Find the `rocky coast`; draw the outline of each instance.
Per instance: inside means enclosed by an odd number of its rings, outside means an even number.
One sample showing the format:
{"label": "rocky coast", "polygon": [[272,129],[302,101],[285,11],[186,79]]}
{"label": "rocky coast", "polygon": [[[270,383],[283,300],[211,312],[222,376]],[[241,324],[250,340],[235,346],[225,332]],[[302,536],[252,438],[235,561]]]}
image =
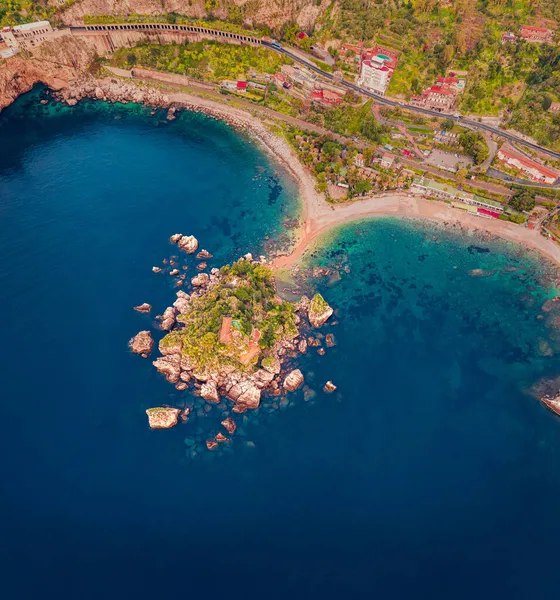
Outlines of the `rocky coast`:
{"label": "rocky coast", "polygon": [[[313,330],[324,325],[334,311],[318,293],[311,299],[303,295],[298,302],[288,302],[278,295],[273,274],[263,257],[255,259],[248,253],[233,264],[199,273],[187,281],[181,257],[175,255],[163,261],[163,267],[157,267],[160,276],[169,275],[182,284],[174,302],[155,318],[156,328],[166,333],[157,344],[159,354],[152,362],[157,371],[180,392],[188,391],[203,402],[197,413],[205,414],[204,406],[222,406],[225,411],[222,425],[226,431],[211,436],[205,441],[206,449],[214,450],[236,430],[235,416],[260,407],[263,398],[271,398],[282,404],[286,395],[302,387],[306,378],[296,364],[298,355],[306,352],[309,346],[321,346],[319,337],[313,335]],[[190,261],[210,260],[211,254],[205,250],[198,252],[198,240],[193,236],[173,234],[168,241]],[[176,406],[164,414],[165,406],[147,411],[151,428],[173,427],[179,420]],[[155,343],[150,331],[141,331],[129,341],[130,350],[147,358]],[[193,405],[185,406],[181,419],[188,421]],[[139,307],[151,306],[145,303]]]}

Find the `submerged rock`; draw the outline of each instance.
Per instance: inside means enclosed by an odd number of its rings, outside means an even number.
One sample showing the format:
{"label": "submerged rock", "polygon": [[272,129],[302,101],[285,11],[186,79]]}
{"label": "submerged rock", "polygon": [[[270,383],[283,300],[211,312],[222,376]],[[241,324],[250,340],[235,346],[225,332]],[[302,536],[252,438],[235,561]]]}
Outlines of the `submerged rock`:
{"label": "submerged rock", "polygon": [[218,442],[217,442],[214,440],[207,440],[206,443],[208,450],[212,450],[216,448],[218,446]]}
{"label": "submerged rock", "polygon": [[311,301],[308,310],[308,317],[311,325],[315,328],[322,326],[330,317],[333,313],[333,310],[320,294],[316,294]]}
{"label": "submerged rock", "polygon": [[215,438],[215,440],[219,442],[223,442],[227,440],[226,435],[225,437],[222,433],[218,433]]}
{"label": "submerged rock", "polygon": [[199,259],[203,259],[205,260],[213,258],[213,255],[209,252],[207,250],[203,249],[197,254],[196,258]]}
{"label": "submerged rock", "polygon": [[336,342],[333,334],[330,333],[325,336],[325,340],[327,347],[331,348],[335,346]]}
{"label": "submerged rock", "polygon": [[162,270],[162,268],[155,266],[152,267],[152,272],[156,273],[160,273]]}
{"label": "submerged rock", "polygon": [[141,305],[133,307],[135,311],[142,313],[148,313],[152,310],[152,306],[151,305],[147,303],[146,303],[141,304]]}
{"label": "submerged rock", "polygon": [[141,355],[145,358],[151,353],[153,347],[154,341],[151,335],[150,331],[141,331],[129,341],[129,346],[132,352]]}
{"label": "submerged rock", "polygon": [[330,381],[327,381],[323,389],[325,392],[329,393],[334,392],[337,388],[337,386],[332,383],[334,382]]}
{"label": "submerged rock", "polygon": [[229,434],[233,434],[236,430],[236,425],[232,418],[229,417],[227,418],[221,422],[221,424],[226,430]]}
{"label": "submerged rock", "polygon": [[179,414],[181,413],[181,409],[172,408],[156,407],[145,410],[149,421],[149,425],[152,429],[169,428],[175,426],[178,422]]}
{"label": "submerged rock", "polygon": [[295,369],[288,374],[284,380],[283,387],[288,391],[293,391],[297,389],[302,385],[304,381],[304,377],[302,373],[299,369]]}

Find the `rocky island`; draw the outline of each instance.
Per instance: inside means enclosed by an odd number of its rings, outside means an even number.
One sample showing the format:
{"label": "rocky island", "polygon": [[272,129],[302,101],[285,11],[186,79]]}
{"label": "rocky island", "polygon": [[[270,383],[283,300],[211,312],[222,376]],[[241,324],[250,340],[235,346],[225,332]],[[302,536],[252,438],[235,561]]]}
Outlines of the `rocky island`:
{"label": "rocky island", "polygon": [[[273,272],[267,265],[248,254],[232,264],[213,269],[208,273],[199,273],[191,279],[190,294],[183,290],[176,292],[176,301],[159,316],[159,328],[167,333],[158,343],[159,355],[153,362],[154,367],[179,391],[189,390],[210,405],[219,403],[224,399],[230,400],[232,414],[258,408],[263,394],[273,397],[295,391],[304,384],[304,374],[292,363],[297,356],[307,350],[308,341],[313,342],[310,330],[324,324],[334,311],[318,293],[311,299],[303,295],[299,302],[289,302],[278,295]],[[145,357],[152,351],[150,332],[142,331],[129,342],[131,350]],[[166,417],[169,428],[177,423],[179,412],[164,413],[162,408],[148,410],[151,428],[161,428],[160,419]],[[195,253],[199,245],[194,237],[175,234],[169,241],[188,254]],[[227,439],[222,432],[205,444],[209,450]],[[222,424],[230,435],[237,429],[234,420],[229,416]],[[204,256],[197,256],[197,260],[212,255],[204,250]]]}

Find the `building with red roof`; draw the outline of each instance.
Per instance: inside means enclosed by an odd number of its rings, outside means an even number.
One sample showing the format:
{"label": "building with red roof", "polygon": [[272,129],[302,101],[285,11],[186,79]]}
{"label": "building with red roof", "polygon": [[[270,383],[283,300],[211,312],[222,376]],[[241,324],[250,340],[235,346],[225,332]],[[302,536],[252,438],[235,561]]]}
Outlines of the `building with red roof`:
{"label": "building with red roof", "polygon": [[247,91],[248,83],[245,81],[237,81],[236,89],[241,92],[245,92]]}
{"label": "building with red roof", "polygon": [[504,163],[521,171],[535,181],[548,184],[553,184],[560,176],[560,172],[540,164],[517,151],[510,145],[505,142],[498,152],[497,157]]}
{"label": "building with red roof", "polygon": [[554,39],[554,30],[548,29],[548,28],[529,26],[522,26],[520,33],[521,38],[529,42],[546,43],[552,43]]}

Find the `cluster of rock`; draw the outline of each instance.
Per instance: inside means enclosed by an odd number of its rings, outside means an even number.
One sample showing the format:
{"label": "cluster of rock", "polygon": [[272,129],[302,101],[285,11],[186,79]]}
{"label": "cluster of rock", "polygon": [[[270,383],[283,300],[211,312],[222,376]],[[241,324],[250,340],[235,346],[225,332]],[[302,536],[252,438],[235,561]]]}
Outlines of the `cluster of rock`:
{"label": "cluster of rock", "polygon": [[78,101],[87,98],[123,103],[131,102],[140,103],[157,108],[169,106],[170,102],[169,97],[156,88],[127,81],[107,78],[99,79],[85,77],[74,81],[70,86],[59,91],[56,97],[71,106],[76,105]]}
{"label": "cluster of rock", "polygon": [[[259,367],[247,370],[229,364],[214,368],[202,367],[194,364],[179,341],[170,344],[168,339],[159,343],[158,347],[161,355],[153,363],[156,369],[179,390],[184,390],[191,386],[199,396],[209,403],[218,404],[223,396],[233,402],[232,412],[239,413],[259,407],[263,391],[272,397],[296,390],[304,384],[304,374],[298,369],[283,370],[283,362],[307,351],[308,345],[322,345],[317,338],[305,335],[305,316],[312,327],[319,327],[326,322],[333,313],[332,309],[319,295],[311,299],[304,296],[295,306],[298,335],[290,339],[281,339],[261,362]],[[208,273],[200,273],[191,279],[192,291],[188,293],[182,290],[177,292],[175,302],[165,310],[160,317],[160,328],[168,333],[183,326],[178,317],[187,314],[192,310],[193,300],[200,298],[221,282],[223,275],[219,269],[214,268]],[[130,342],[131,351],[147,357],[153,349],[154,342],[149,331],[141,331]],[[198,250],[198,241],[193,237],[175,233],[169,240],[190,255]],[[133,308],[139,312],[148,312],[152,307],[145,303]],[[337,390],[332,382],[327,382],[323,391],[330,392]],[[208,251],[202,250],[197,255],[198,259],[212,257]],[[241,259],[256,264],[261,264],[248,254]],[[327,334],[327,346],[334,346],[334,336]],[[223,440],[215,439],[207,441],[212,447]],[[228,428],[235,431],[235,423],[227,421]]]}

